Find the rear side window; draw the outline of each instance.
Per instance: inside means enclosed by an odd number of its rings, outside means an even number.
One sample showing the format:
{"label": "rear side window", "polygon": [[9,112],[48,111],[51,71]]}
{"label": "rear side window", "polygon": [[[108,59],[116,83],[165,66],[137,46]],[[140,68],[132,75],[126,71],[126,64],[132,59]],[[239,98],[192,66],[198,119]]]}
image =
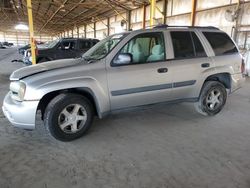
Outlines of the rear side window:
{"label": "rear side window", "polygon": [[191,33],[193,40],[195,51],[195,56],[198,57],[207,57],[207,56],[202,44],[197,36],[194,32],[191,32]]}
{"label": "rear side window", "polygon": [[63,41],[61,44],[60,48],[66,50],[70,50],[75,49],[76,45],[76,42],[74,41]]}
{"label": "rear side window", "polygon": [[228,54],[237,53],[238,51],[235,45],[229,36],[225,33],[207,32],[203,32],[203,33],[207,39],[213,49],[216,56],[220,55],[224,55]]}
{"label": "rear side window", "polygon": [[175,58],[179,59],[186,58],[202,57],[206,57],[207,56],[202,44],[197,36],[194,32],[182,31],[172,31],[171,34],[174,50]]}
{"label": "rear side window", "polygon": [[91,46],[91,42],[90,41],[80,40],[79,47],[81,49],[89,49]]}
{"label": "rear side window", "polygon": [[195,57],[195,53],[192,40],[190,33],[191,32],[177,31],[173,31],[175,32],[171,32],[171,34],[173,45],[175,58],[190,58]]}

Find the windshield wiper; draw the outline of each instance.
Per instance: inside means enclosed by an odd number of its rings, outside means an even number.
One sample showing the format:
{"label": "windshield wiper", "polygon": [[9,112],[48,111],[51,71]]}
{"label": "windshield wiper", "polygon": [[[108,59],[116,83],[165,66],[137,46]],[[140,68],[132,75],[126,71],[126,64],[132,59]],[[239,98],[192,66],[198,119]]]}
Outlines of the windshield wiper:
{"label": "windshield wiper", "polygon": [[93,58],[89,56],[82,56],[83,59],[89,63],[92,63],[98,59]]}

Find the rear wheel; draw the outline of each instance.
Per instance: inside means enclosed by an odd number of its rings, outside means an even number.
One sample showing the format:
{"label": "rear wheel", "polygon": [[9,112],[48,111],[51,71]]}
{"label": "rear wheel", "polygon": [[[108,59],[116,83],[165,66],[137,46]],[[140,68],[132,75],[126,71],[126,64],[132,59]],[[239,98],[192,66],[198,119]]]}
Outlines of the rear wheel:
{"label": "rear wheel", "polygon": [[227,96],[227,92],[225,86],[219,82],[215,81],[206,81],[204,85],[201,92],[199,100],[197,103],[195,103],[196,110],[200,113],[206,116],[213,116],[219,113],[223,108],[226,102]]}
{"label": "rear wheel", "polygon": [[60,94],[51,101],[48,105],[45,111],[45,125],[50,134],[55,138],[62,141],[70,141],[78,138],[84,135],[90,127],[92,123],[93,117],[93,107],[90,101],[86,98],[80,95],[74,94]]}

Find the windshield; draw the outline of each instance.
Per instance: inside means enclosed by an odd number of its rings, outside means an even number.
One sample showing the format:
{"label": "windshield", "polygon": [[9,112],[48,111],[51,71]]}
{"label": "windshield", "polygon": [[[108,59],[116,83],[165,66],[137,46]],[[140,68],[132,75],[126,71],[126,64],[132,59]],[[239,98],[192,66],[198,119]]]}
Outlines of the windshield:
{"label": "windshield", "polygon": [[103,58],[107,56],[116,45],[127,35],[129,34],[127,33],[122,33],[124,34],[119,34],[113,35],[104,39],[98,43],[92,48],[83,55],[82,57],[87,60],[98,60]]}

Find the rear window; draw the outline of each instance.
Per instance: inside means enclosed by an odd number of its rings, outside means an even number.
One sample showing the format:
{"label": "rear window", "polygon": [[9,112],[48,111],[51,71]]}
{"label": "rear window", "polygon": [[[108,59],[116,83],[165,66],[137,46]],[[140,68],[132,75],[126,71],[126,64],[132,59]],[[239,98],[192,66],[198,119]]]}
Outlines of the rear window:
{"label": "rear window", "polygon": [[203,33],[207,39],[213,49],[216,56],[220,55],[224,55],[228,54],[237,53],[238,51],[235,45],[229,36],[225,33],[207,32],[203,32]]}

